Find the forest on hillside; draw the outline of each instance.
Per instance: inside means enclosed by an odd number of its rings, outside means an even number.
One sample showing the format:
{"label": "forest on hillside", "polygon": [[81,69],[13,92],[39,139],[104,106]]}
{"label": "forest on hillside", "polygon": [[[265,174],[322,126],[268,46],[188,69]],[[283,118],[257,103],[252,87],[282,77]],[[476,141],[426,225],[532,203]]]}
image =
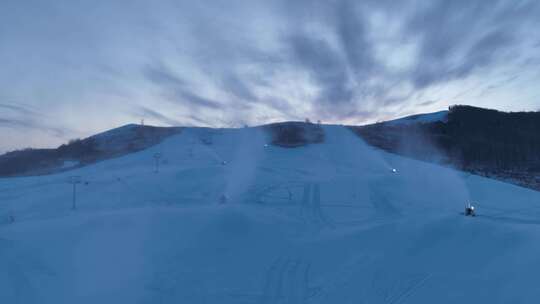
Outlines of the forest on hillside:
{"label": "forest on hillside", "polygon": [[496,177],[512,181],[524,186],[540,189],[540,152],[540,112],[504,112],[468,106],[458,105],[449,108],[447,120],[426,123],[400,124],[381,123],[359,127],[350,128],[372,145],[391,152],[422,160],[446,163],[459,169],[487,176]]}
{"label": "forest on hillside", "polygon": [[152,146],[160,142],[164,139],[180,132],[181,128],[174,128],[147,126],[129,125],[116,129],[83,139],[76,139],[72,140],[68,143],[52,149],[34,149],[30,148],[19,150],[9,152],[0,156],[0,177],[28,175],[36,175],[47,174],[65,170],[72,169],[73,167],[63,167],[66,162],[76,164],[75,167],[78,167],[90,164],[103,160],[142,150]]}

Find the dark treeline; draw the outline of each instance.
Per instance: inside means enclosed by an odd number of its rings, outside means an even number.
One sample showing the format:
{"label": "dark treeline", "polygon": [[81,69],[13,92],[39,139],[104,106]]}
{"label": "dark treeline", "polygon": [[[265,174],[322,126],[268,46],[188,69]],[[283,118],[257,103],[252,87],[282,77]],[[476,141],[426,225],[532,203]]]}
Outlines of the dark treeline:
{"label": "dark treeline", "polygon": [[77,162],[79,167],[98,161],[115,157],[147,148],[158,143],[167,137],[180,131],[180,128],[167,128],[148,126],[143,126],[129,125],[100,135],[94,136],[84,139],[76,139],[62,145],[55,149],[27,149],[9,152],[0,156],[0,176],[38,175],[60,171],[65,161],[73,161]]}
{"label": "dark treeline", "polygon": [[50,168],[62,166],[65,160],[77,161],[81,164],[89,163],[98,158],[102,152],[98,150],[97,142],[92,137],[84,140],[77,139],[71,141],[67,144],[62,145],[56,149],[27,149],[10,152],[0,156],[0,176],[13,176],[28,173],[42,174],[47,172]]}
{"label": "dark treeline", "polygon": [[504,170],[517,170],[540,171],[540,112],[522,112],[508,113],[492,110],[488,110],[467,106],[455,106],[450,108],[447,124],[437,123],[434,130],[440,145],[452,155],[457,156],[463,167],[487,166]]}
{"label": "dark treeline", "polygon": [[303,146],[308,145],[306,144],[320,143],[324,141],[324,132],[320,125],[307,122],[285,122],[283,123],[276,123],[263,126],[263,129],[267,131],[270,135],[272,144],[278,146],[291,148]]}
{"label": "dark treeline", "polygon": [[382,123],[360,127],[353,127],[353,130],[363,137],[370,144],[389,151],[423,160],[444,162],[460,169],[488,176],[496,176],[506,179],[516,179],[518,183],[535,188],[540,188],[540,181],[537,177],[540,172],[540,112],[504,112],[479,108],[459,105],[450,107],[446,121],[441,121],[426,123],[400,124]]}

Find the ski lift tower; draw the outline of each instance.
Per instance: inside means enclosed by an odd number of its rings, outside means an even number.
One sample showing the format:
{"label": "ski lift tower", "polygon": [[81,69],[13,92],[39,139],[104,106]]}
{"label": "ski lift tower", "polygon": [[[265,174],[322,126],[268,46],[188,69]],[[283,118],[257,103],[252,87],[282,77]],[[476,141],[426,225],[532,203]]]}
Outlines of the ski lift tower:
{"label": "ski lift tower", "polygon": [[76,188],[77,184],[80,184],[82,179],[81,180],[81,176],[70,176],[68,180],[69,183],[72,184],[73,189],[72,196],[72,210],[76,210]]}
{"label": "ski lift tower", "polygon": [[161,153],[157,152],[159,153],[155,153],[153,156],[155,160],[155,173],[158,173],[159,171],[159,166],[160,160],[162,157]]}

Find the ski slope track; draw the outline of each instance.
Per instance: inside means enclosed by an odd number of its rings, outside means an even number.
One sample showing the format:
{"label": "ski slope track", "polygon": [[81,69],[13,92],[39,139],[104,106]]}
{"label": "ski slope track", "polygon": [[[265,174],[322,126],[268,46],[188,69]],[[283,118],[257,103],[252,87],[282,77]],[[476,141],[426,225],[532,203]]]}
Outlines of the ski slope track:
{"label": "ski slope track", "polygon": [[[540,193],[508,184],[383,152],[366,144],[349,130],[340,126],[324,126],[325,142],[296,148],[284,148],[271,145],[268,136],[259,128],[217,130],[189,128],[146,150],[53,175],[0,179],[0,303],[216,303],[253,304],[380,303],[384,304],[429,303],[538,303],[540,293]],[[72,210],[72,185],[68,183],[70,176],[80,176],[82,182],[76,185],[76,209]],[[472,219],[461,214],[468,201],[474,202],[479,216]],[[155,153],[161,153],[158,173],[155,164]]]}

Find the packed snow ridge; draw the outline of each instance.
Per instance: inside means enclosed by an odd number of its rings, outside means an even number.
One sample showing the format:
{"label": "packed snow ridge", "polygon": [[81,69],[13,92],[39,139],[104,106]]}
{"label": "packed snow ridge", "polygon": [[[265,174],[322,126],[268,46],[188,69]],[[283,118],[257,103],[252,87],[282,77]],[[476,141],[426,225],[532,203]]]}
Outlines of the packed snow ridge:
{"label": "packed snow ridge", "polygon": [[[271,145],[271,138],[259,128],[227,129],[186,129],[145,150],[53,175],[0,179],[0,303],[291,303],[535,303],[540,297],[538,282],[540,275],[540,193],[508,184],[383,152],[368,145],[348,129],[340,126],[323,126],[324,142],[293,148]],[[466,217],[462,213],[469,202],[475,204],[477,217]]]}
{"label": "packed snow ridge", "polygon": [[407,125],[421,123],[419,124],[438,122],[447,122],[448,111],[447,110],[425,114],[418,114],[405,117],[385,122],[383,123],[390,125]]}

